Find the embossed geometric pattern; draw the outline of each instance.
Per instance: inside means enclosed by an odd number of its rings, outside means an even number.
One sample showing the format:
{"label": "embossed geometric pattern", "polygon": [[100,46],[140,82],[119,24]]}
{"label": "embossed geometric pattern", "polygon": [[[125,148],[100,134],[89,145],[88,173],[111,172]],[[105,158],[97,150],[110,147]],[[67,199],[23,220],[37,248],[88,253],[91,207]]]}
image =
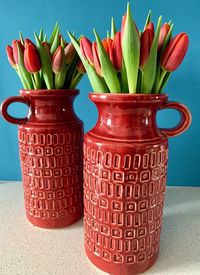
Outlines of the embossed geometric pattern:
{"label": "embossed geometric pattern", "polygon": [[27,215],[43,220],[52,219],[56,220],[66,218],[73,215],[79,214],[82,210],[82,184],[83,180],[82,175],[82,130],[78,127],[74,128],[76,129],[59,126],[59,132],[54,129],[39,129],[37,134],[37,129],[34,129],[34,133],[24,127],[23,129],[19,129],[19,143],[21,163],[22,175],[24,187],[25,206]]}
{"label": "embossed geometric pattern", "polygon": [[166,176],[168,153],[167,148],[158,145],[156,148],[141,154],[137,153],[121,155],[119,153],[113,154],[102,150],[91,148],[85,141],[84,148],[84,208],[85,214],[84,218],[85,234],[85,242],[88,249],[103,261],[118,264],[126,263],[128,265],[141,263],[151,258],[158,250],[159,246],[163,207],[164,196],[166,187]]}

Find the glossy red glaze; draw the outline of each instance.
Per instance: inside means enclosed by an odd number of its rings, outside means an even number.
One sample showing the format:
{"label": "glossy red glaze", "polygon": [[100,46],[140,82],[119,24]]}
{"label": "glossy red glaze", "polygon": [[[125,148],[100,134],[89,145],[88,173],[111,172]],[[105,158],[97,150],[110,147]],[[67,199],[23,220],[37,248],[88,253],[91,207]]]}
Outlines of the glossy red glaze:
{"label": "glossy red glaze", "polygon": [[[71,224],[78,220],[82,215],[83,209],[82,189],[83,181],[82,168],[83,170],[82,157],[83,127],[82,121],[74,114],[73,105],[74,98],[79,94],[78,90],[20,90],[20,97],[13,97],[6,99],[3,103],[1,108],[3,117],[8,121],[12,123],[19,124],[19,129],[18,133],[20,154],[26,213],[27,217],[32,224],[40,227],[49,228],[63,227]],[[7,113],[8,105],[15,102],[21,102],[29,105],[29,112],[27,118],[14,118]]]}
{"label": "glossy red glaze", "polygon": [[[143,272],[152,266],[158,257],[162,221],[163,207],[166,184],[167,163],[168,155],[168,144],[167,135],[171,136],[179,134],[188,128],[191,119],[190,114],[186,107],[177,103],[167,103],[167,95],[124,94],[90,94],[90,99],[96,104],[99,114],[96,126],[84,136],[84,213],[85,247],[86,253],[90,261],[105,272],[116,275],[131,275]],[[160,130],[156,125],[156,115],[157,111],[165,108],[176,108],[181,114],[181,121],[176,128]]]}

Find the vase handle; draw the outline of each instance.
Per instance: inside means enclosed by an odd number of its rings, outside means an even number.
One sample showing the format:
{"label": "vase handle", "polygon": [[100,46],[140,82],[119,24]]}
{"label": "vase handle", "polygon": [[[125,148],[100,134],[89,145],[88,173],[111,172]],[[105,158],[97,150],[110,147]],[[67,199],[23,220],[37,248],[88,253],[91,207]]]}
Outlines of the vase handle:
{"label": "vase handle", "polygon": [[171,101],[167,102],[160,107],[160,110],[167,109],[175,109],[179,112],[180,116],[180,120],[177,126],[168,129],[166,128],[160,128],[161,132],[165,134],[165,135],[169,137],[173,137],[178,135],[186,131],[189,127],[191,123],[192,119],[191,114],[188,108],[184,105],[177,102],[174,102]]}
{"label": "vase handle", "polygon": [[26,123],[28,119],[27,117],[23,118],[15,118],[8,113],[8,106],[13,103],[19,102],[20,103],[27,104],[25,105],[30,106],[30,104],[28,100],[23,97],[19,96],[14,96],[6,99],[2,102],[0,110],[2,115],[5,120],[13,124],[22,124]]}

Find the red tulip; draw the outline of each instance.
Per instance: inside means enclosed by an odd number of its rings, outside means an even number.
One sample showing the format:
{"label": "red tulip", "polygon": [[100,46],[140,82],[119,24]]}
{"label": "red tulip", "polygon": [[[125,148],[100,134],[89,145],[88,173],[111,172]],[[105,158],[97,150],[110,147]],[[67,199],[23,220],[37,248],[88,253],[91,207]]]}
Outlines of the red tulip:
{"label": "red tulip", "polygon": [[24,60],[24,64],[28,72],[33,73],[34,73],[38,72],[41,68],[41,63],[39,55],[36,47],[33,43],[33,42],[28,39],[26,39],[25,42]]}
{"label": "red tulip", "polygon": [[75,55],[76,51],[72,43],[71,43],[67,45],[64,50],[64,54],[66,59],[66,64],[70,64],[72,61]]}
{"label": "red tulip", "polygon": [[179,66],[184,58],[188,48],[189,43],[189,39],[187,34],[185,33],[180,33],[173,38],[165,50],[162,57],[161,61],[161,65],[163,69],[170,72],[176,70]]}
{"label": "red tulip", "polygon": [[165,40],[170,29],[170,25],[166,23],[161,27],[159,38],[158,47],[158,51],[159,51],[161,50]]}
{"label": "red tulip", "polygon": [[146,28],[144,32],[142,33],[141,38],[140,58],[140,68],[144,68],[145,65],[148,59],[150,52],[154,36],[154,27],[152,23],[149,23]]}
{"label": "red tulip", "polygon": [[113,45],[113,40],[109,38],[106,38],[102,40],[102,43],[109,57],[111,62],[113,63],[111,64],[114,64],[113,53],[112,49]]}
{"label": "red tulip", "polygon": [[101,67],[98,54],[97,44],[98,43],[94,42],[92,44],[92,50],[94,65],[96,72],[101,76],[102,76]]}
{"label": "red tulip", "polygon": [[52,66],[53,72],[57,74],[57,73],[61,72],[62,64],[63,66],[64,56],[62,46],[58,46],[58,47],[55,52],[52,59]]}
{"label": "red tulip", "polygon": [[92,66],[94,63],[93,57],[92,44],[90,40],[85,37],[81,37],[80,42],[80,47],[82,54],[88,61]]}
{"label": "red tulip", "polygon": [[121,32],[117,32],[115,35],[113,42],[113,50],[112,48],[113,54],[114,66],[116,70],[121,70],[122,64],[122,55],[121,38]]}
{"label": "red tulip", "polygon": [[76,66],[76,67],[79,73],[80,72],[81,73],[85,73],[86,71],[84,66],[81,60],[79,60]]}
{"label": "red tulip", "polygon": [[16,65],[13,55],[13,48],[9,45],[7,45],[6,48],[7,57],[9,62],[12,67],[16,67]]}
{"label": "red tulip", "polygon": [[41,42],[41,43],[43,46],[46,52],[49,57],[50,60],[52,60],[52,55],[50,49],[51,48],[49,43],[47,42]]}
{"label": "red tulip", "polygon": [[12,44],[13,52],[13,57],[16,65],[17,63],[17,66],[19,62],[18,57],[18,46],[21,50],[23,54],[24,52],[24,47],[21,42],[20,40],[13,40]]}

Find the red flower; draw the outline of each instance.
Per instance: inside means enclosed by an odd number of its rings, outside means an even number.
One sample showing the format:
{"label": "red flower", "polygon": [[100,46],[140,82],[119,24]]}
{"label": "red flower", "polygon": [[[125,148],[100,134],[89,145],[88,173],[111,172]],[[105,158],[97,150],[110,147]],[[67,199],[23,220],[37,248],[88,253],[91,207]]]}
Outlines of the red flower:
{"label": "red flower", "polygon": [[13,52],[13,56],[15,63],[16,64],[18,65],[19,64],[18,55],[18,46],[21,50],[23,54],[24,52],[24,47],[21,42],[20,40],[13,40],[12,44]]}
{"label": "red flower", "polygon": [[9,45],[7,45],[6,48],[7,57],[9,62],[12,67],[16,67],[16,65],[13,55],[13,48]]}
{"label": "red flower", "polygon": [[161,61],[161,65],[163,69],[170,72],[176,70],[179,66],[184,58],[188,48],[189,43],[189,39],[187,34],[185,33],[180,33],[173,38],[165,50],[162,57]]}
{"label": "red flower", "polygon": [[141,38],[140,58],[140,68],[144,68],[145,65],[148,59],[150,52],[152,44],[154,37],[154,28],[153,23],[149,23],[146,28],[144,32],[142,33]]}
{"label": "red flower", "polygon": [[165,40],[167,36],[170,29],[170,25],[166,23],[161,27],[159,38],[158,47],[158,51],[159,51],[161,50]]}
{"label": "red flower", "polygon": [[117,32],[115,35],[113,42],[112,52],[113,56],[114,66],[116,70],[121,70],[122,64],[122,55],[121,38],[121,32]]}
{"label": "red flower", "polygon": [[24,60],[24,64],[28,72],[33,73],[34,73],[38,72],[41,68],[41,63],[39,55],[36,47],[33,43],[33,42],[28,39],[26,39],[25,42]]}
{"label": "red flower", "polygon": [[101,67],[99,59],[98,51],[97,47],[97,43],[95,42],[92,43],[92,48],[93,60],[95,69],[97,73],[101,76],[102,76],[101,69]]}
{"label": "red flower", "polygon": [[91,65],[94,65],[92,45],[92,43],[89,39],[85,37],[81,37],[80,42],[80,47],[82,54],[88,61]]}
{"label": "red flower", "polygon": [[57,74],[57,73],[61,72],[62,64],[63,66],[64,56],[62,46],[58,46],[58,47],[55,52],[52,59],[52,66],[53,72]]}

